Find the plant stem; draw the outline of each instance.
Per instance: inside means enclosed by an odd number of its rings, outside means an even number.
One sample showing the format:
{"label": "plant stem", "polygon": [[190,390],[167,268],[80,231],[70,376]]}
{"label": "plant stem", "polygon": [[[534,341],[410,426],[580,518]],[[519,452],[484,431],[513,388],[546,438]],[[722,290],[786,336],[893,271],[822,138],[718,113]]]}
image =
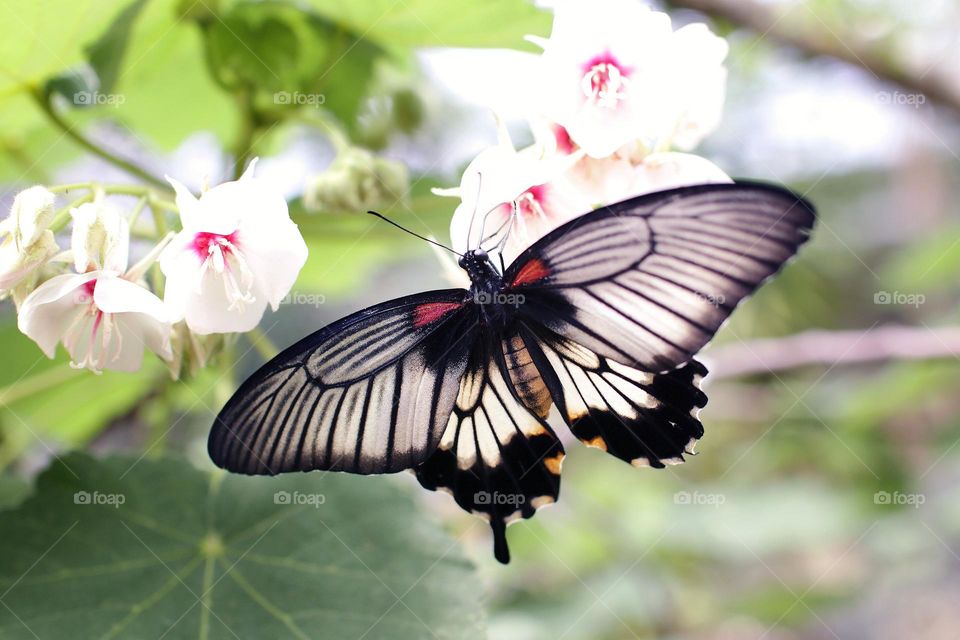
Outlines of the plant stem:
{"label": "plant stem", "polygon": [[258,326],[253,329],[246,334],[252,345],[264,359],[269,360],[273,358],[279,353],[279,349],[273,343],[262,329]]}
{"label": "plant stem", "polygon": [[32,92],[35,101],[41,110],[52,123],[81,147],[132,175],[148,183],[161,188],[166,188],[165,182],[142,168],[102,148],[79,132],[69,122],[56,112],[49,100],[37,89]]}
{"label": "plant stem", "polygon": [[94,199],[94,194],[91,190],[91,192],[75,200],[68,205],[59,210],[55,215],[51,223],[49,228],[52,232],[56,233],[63,229],[70,220],[70,214],[71,210],[85,203],[90,202]]}
{"label": "plant stem", "polygon": [[295,113],[292,117],[297,120],[321,130],[325,133],[333,146],[337,154],[350,147],[349,139],[342,127],[331,115],[324,111],[316,109],[316,113],[307,113],[302,110]]}
{"label": "plant stem", "polygon": [[[53,186],[48,188],[52,193],[64,193],[84,189],[90,192],[71,203],[57,212],[51,225],[51,230],[55,232],[60,231],[69,220],[69,210],[94,199],[97,191],[112,195],[125,195],[137,197],[145,204],[150,206],[153,213],[155,224],[159,235],[164,235],[167,230],[166,220],[163,215],[163,211],[179,212],[176,203],[160,198],[152,188],[139,185],[123,185],[113,184],[103,185],[93,182],[87,182]],[[138,207],[143,206],[138,203]]]}
{"label": "plant stem", "polygon": [[247,92],[236,95],[241,117],[241,125],[234,143],[233,154],[234,158],[233,175],[234,180],[239,179],[242,175],[253,153],[253,147],[255,143],[255,139],[260,127],[259,118],[253,107],[252,100]]}

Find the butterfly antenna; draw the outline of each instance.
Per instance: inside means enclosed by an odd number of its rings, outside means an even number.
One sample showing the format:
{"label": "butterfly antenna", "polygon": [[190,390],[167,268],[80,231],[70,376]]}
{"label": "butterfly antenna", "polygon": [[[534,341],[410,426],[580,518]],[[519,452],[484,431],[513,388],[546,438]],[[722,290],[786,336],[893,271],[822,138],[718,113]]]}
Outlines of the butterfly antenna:
{"label": "butterfly antenna", "polygon": [[376,217],[411,235],[448,251],[462,257],[464,255],[449,247],[408,229],[377,212],[373,211],[367,211],[367,213]]}
{"label": "butterfly antenna", "polygon": [[[478,185],[474,205],[474,209],[471,215],[470,222],[468,227],[467,242],[467,247],[469,248],[472,235],[472,230],[479,206],[479,199],[482,187],[482,173],[478,171],[477,173],[478,179]],[[481,228],[481,236],[483,232]]]}
{"label": "butterfly antenna", "polygon": [[483,248],[483,244],[490,240],[494,238],[502,232],[507,225],[511,223],[513,219],[512,215],[508,215],[504,221],[494,232],[487,236],[483,238],[480,242],[479,248]]}
{"label": "butterfly antenna", "polygon": [[[513,227],[513,223],[519,214],[517,202],[514,202],[512,210],[505,223],[501,225],[500,230],[505,226],[507,226],[507,228],[499,242],[494,247],[490,249],[490,252],[496,251],[500,259],[501,269],[501,273],[505,272],[505,268],[503,258],[503,250],[508,240]],[[499,230],[490,237],[495,237],[496,233],[499,233]]]}

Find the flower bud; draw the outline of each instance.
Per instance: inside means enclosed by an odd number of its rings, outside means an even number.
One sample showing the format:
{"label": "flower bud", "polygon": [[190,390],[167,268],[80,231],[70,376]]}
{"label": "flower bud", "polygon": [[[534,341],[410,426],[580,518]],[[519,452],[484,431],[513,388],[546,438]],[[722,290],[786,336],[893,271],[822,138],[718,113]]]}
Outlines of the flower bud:
{"label": "flower bud", "polygon": [[357,212],[392,205],[401,200],[407,192],[409,176],[406,166],[399,162],[378,156],[360,148],[351,148],[338,156],[328,170],[312,179],[307,185],[304,196],[305,206],[311,211]]}
{"label": "flower bud", "polygon": [[94,269],[121,271],[126,270],[129,244],[129,224],[119,210],[105,202],[99,201],[85,204],[71,210],[73,221],[72,246],[75,268],[79,274]]}
{"label": "flower bud", "polygon": [[43,186],[34,186],[19,193],[15,198],[10,214],[14,229],[13,233],[16,244],[22,250],[32,245],[37,241],[53,220],[55,195]]}
{"label": "flower bud", "polygon": [[35,279],[36,273],[59,250],[53,234],[48,228],[54,216],[54,194],[41,186],[34,186],[16,195],[9,217],[0,222],[0,297],[4,297],[13,291],[15,299],[19,300],[25,292],[24,288],[29,289]]}

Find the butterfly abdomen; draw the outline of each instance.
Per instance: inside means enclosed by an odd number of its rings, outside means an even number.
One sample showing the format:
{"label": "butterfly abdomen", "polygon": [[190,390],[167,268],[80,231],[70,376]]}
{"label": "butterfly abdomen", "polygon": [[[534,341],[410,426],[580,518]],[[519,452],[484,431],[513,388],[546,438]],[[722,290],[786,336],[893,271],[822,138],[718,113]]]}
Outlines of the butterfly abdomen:
{"label": "butterfly abdomen", "polygon": [[548,415],[551,403],[551,396],[523,340],[518,334],[511,338],[503,341],[502,346],[508,373],[520,399],[527,408],[543,418]]}

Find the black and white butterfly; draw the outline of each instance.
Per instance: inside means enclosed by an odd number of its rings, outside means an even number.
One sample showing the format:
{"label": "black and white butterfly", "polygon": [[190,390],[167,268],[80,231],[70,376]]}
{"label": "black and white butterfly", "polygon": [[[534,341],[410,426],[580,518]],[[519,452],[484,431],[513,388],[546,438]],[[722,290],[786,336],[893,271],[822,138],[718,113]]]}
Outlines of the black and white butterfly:
{"label": "black and white butterfly", "polygon": [[218,466],[247,475],[326,470],[378,475],[412,469],[424,488],[449,491],[461,508],[488,519],[493,529],[495,558],[508,563],[506,524],[558,499],[563,446],[546,419],[553,404],[577,439],[639,467],[681,463],[704,432],[697,415],[707,400],[698,386],[707,369],[692,358],[713,336],[738,303],[779,270],[808,238],[816,216],[810,203],[786,189],[755,183],[692,186],[649,194],[590,212],[556,229],[528,248],[505,269],[498,269],[482,249],[467,251],[459,261],[471,279],[471,289],[448,289],[404,297],[361,310],[298,341],[247,379],[218,415],[209,438],[209,454]]}

